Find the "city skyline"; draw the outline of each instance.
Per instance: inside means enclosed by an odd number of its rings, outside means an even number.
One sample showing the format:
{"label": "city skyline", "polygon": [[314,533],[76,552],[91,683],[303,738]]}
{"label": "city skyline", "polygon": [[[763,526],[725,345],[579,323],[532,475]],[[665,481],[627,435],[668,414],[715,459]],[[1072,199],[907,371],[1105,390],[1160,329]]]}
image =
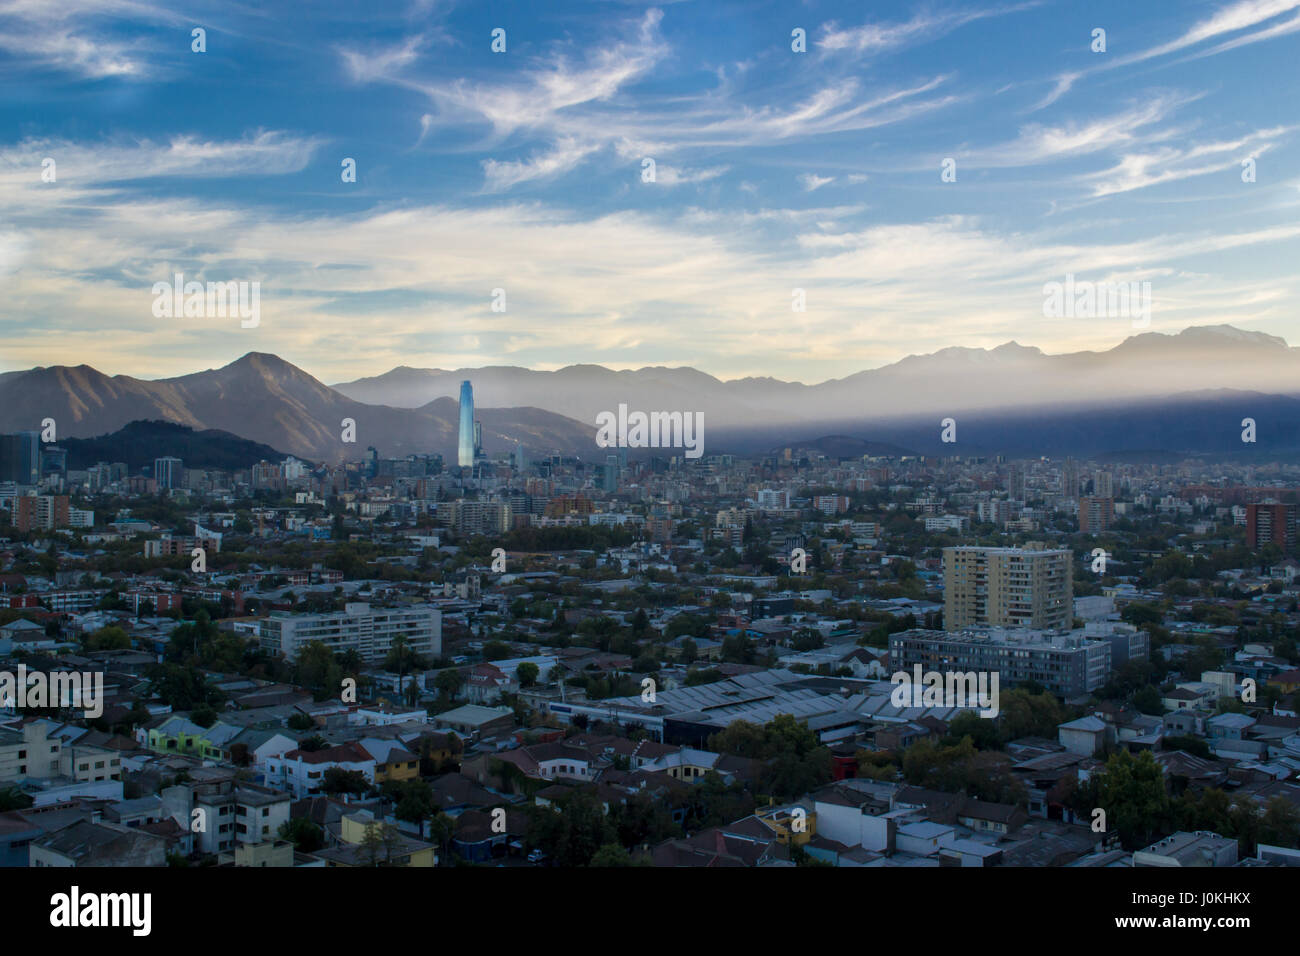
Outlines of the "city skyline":
{"label": "city skyline", "polygon": [[[464,868],[536,870],[520,898],[490,898],[530,917],[555,909],[534,891],[613,868],[645,880],[657,869],[870,869],[897,891],[944,869],[979,913],[1014,917],[1018,930],[1059,929],[1063,896],[1037,870],[1070,869],[1093,888],[1074,929],[1266,927],[1300,853],[1300,125],[1294,102],[1300,0],[1092,0],[562,0],[400,0],[257,6],[229,0],[0,0],[0,719],[0,866],[16,875],[15,928],[101,928],[162,941],[194,935],[193,880],[273,881],[292,907],[296,945],[376,937],[364,919],[341,933],[320,900],[382,905],[413,878],[460,885]],[[926,917],[928,896],[911,896],[895,918]],[[1197,893],[1183,867],[1218,871]],[[725,931],[749,914],[714,905]]]}
{"label": "city skyline", "polygon": [[[6,369],[97,361],[125,374],[154,377],[255,351],[285,355],[336,382],[396,367],[692,365],[727,379],[755,375],[817,382],[953,345],[983,347],[1028,339],[1053,352],[1109,348],[1133,332],[1129,317],[1046,318],[1043,288],[1053,282],[1150,283],[1151,331],[1224,323],[1295,339],[1300,333],[1293,310],[1300,174],[1293,121],[1281,107],[1300,28],[1300,0],[1229,0],[1173,10],[1041,2],[950,6],[919,13],[898,2],[865,13],[846,3],[811,2],[798,8],[578,3],[556,11],[425,2],[357,16],[345,5],[324,5],[309,19],[202,4],[185,16],[149,3],[110,7],[76,2],[39,15],[23,4],[0,8],[0,49],[10,91],[0,101],[11,134],[0,142],[0,192],[10,213],[0,235],[0,266],[9,294],[0,306],[0,348]],[[179,276],[201,284],[245,283],[261,294],[258,319],[198,317],[151,309],[151,288]],[[74,100],[98,117],[93,127],[65,105]],[[492,53],[494,29],[506,30],[505,52]],[[794,52],[793,30],[806,32],[806,53]],[[192,30],[204,29],[204,52],[193,52]]]}

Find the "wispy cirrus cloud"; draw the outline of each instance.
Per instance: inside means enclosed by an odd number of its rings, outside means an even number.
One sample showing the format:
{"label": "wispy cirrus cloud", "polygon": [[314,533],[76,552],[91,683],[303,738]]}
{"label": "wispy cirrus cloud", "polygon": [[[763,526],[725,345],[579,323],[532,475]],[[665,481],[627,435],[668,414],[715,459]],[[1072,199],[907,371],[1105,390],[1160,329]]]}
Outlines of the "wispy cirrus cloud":
{"label": "wispy cirrus cloud", "polygon": [[869,54],[893,51],[910,44],[943,36],[969,23],[1022,11],[1040,5],[1036,1],[1005,7],[995,7],[979,10],[919,13],[907,21],[890,23],[880,22],[868,23],[853,27],[841,27],[836,21],[824,24],[816,46],[828,53],[847,51],[857,54]]}
{"label": "wispy cirrus cloud", "polygon": [[675,96],[667,105],[659,98],[636,97],[631,91],[672,54],[660,31],[663,12],[652,7],[615,43],[597,48],[580,60],[559,54],[516,75],[489,82],[437,81],[419,78],[404,68],[414,61],[409,43],[366,56],[349,51],[349,77],[396,84],[424,94],[436,108],[420,117],[422,143],[433,129],[481,122],[489,128],[496,144],[518,135],[542,141],[526,159],[504,160],[494,157],[482,162],[488,191],[499,191],[572,171],[605,146],[630,159],[657,153],[661,158],[700,149],[738,148],[864,130],[906,121],[953,104],[960,96],[938,92],[947,78],[941,75],[883,89],[869,88],[853,77],[830,75],[810,89],[791,90],[788,102],[747,105],[733,83],[736,74],[724,75],[717,89]]}
{"label": "wispy cirrus cloud", "polygon": [[39,0],[4,0],[0,5],[0,51],[30,69],[53,71],[91,80],[116,79],[144,80],[157,74],[157,46],[134,30],[120,30],[123,24],[147,24],[151,26],[178,26],[184,21],[178,13],[161,5],[133,0],[70,0],[58,3],[46,3]]}
{"label": "wispy cirrus cloud", "polygon": [[340,48],[339,53],[342,58],[346,72],[354,82],[367,83],[386,79],[400,74],[402,70],[417,61],[421,51],[428,43],[427,37],[422,33],[406,38],[398,44],[365,51],[351,48]]}
{"label": "wispy cirrus cloud", "polygon": [[1172,115],[1179,107],[1195,101],[1198,95],[1163,92],[1116,112],[1083,120],[1052,124],[1033,123],[1023,126],[1015,139],[1002,144],[969,151],[964,157],[965,164],[986,167],[1019,167],[1083,156],[1110,150],[1118,150],[1137,143],[1161,138],[1170,134],[1156,125]]}
{"label": "wispy cirrus cloud", "polygon": [[[207,139],[194,134],[177,134],[165,142],[115,140],[91,143],[61,139],[27,139],[13,146],[0,148],[0,194],[11,208],[19,208],[42,197],[51,198],[59,191],[101,190],[127,183],[170,178],[202,179],[291,174],[303,170],[323,144],[323,137],[299,136],[276,130],[259,130],[239,139]],[[42,161],[47,158],[54,159],[57,179],[53,184],[42,183]]]}
{"label": "wispy cirrus cloud", "polygon": [[1167,147],[1148,152],[1125,154],[1114,167],[1080,177],[1091,184],[1093,197],[1102,197],[1237,168],[1244,159],[1256,159],[1274,146],[1277,139],[1288,130],[1280,128],[1259,131],[1234,140],[1214,141],[1183,148]]}
{"label": "wispy cirrus cloud", "polygon": [[[1300,7],[1300,0],[1238,0],[1194,24],[1175,38],[1132,54],[1110,57],[1085,70],[1064,72],[1055,77],[1053,88],[1033,109],[1041,109],[1050,106],[1071,90],[1079,80],[1089,75],[1145,62],[1160,57],[1183,51],[1212,39],[1253,27]],[[1300,31],[1300,15],[1197,53],[1196,57],[1209,56]]]}
{"label": "wispy cirrus cloud", "polygon": [[[712,372],[823,380],[924,350],[1015,339],[1051,349],[1113,345],[1129,328],[1042,323],[1041,284],[1065,274],[1154,280],[1160,305],[1154,327],[1234,321],[1296,339],[1298,166],[1284,97],[1266,96],[1286,48],[1261,41],[1293,32],[1296,12],[1282,3],[1211,1],[1211,12],[1134,10],[1120,0],[1096,0],[1097,22],[1113,25],[1111,53],[1091,59],[1085,36],[1046,8],[991,21],[995,13],[886,5],[877,20],[846,0],[801,9],[811,52],[791,51],[789,10],[760,2],[734,30],[729,9],[702,4],[517,5],[499,22],[509,29],[509,53],[489,52],[490,20],[476,4],[402,4],[397,12],[323,0],[301,15],[236,0],[218,7],[205,0],[173,21],[147,4],[71,2],[80,19],[29,0],[0,0],[0,29],[92,41],[69,65],[0,50],[0,72],[21,91],[0,104],[10,135],[0,134],[1,353],[8,367],[92,360],[113,371],[168,374],[264,349],[338,381],[404,364],[646,365],[691,361]],[[197,279],[262,281],[264,321],[258,331],[152,317],[148,289],[177,270]],[[1024,90],[1045,81],[1074,93],[1026,123]],[[213,30],[207,57],[189,54],[189,28],[199,22]],[[1091,67],[1126,58],[1138,67],[1091,85]],[[1247,157],[1261,157],[1258,182],[1247,184],[1233,170]],[[790,289],[808,291],[806,319],[791,319]],[[507,288],[510,312],[492,313],[487,290]],[[339,180],[341,157],[357,158],[359,181]],[[939,157],[956,157],[961,177],[943,182]],[[40,181],[43,157],[58,161],[58,182]],[[144,72],[114,74],[113,51]],[[1252,56],[1205,58],[1250,44]],[[641,176],[645,159],[657,164],[653,183]]]}
{"label": "wispy cirrus cloud", "polygon": [[532,154],[525,160],[503,162],[492,159],[484,160],[485,189],[490,192],[502,191],[524,182],[561,175],[574,169],[600,148],[600,144],[580,142],[573,138],[566,138],[547,151]]}

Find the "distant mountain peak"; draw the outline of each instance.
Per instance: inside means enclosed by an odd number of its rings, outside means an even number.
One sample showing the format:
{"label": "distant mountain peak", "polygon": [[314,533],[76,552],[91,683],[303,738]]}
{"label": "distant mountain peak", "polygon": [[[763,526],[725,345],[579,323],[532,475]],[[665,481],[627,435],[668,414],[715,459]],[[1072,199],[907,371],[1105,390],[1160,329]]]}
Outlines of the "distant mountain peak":
{"label": "distant mountain peak", "polygon": [[1119,351],[1140,347],[1164,347],[1170,345],[1187,345],[1209,347],[1219,347],[1235,345],[1287,350],[1289,346],[1285,339],[1262,332],[1241,329],[1229,324],[1218,324],[1201,326],[1190,326],[1176,333],[1146,332],[1128,337],[1115,348]]}
{"label": "distant mountain peak", "polygon": [[991,350],[993,353],[1008,354],[1012,354],[1020,356],[1040,356],[1044,354],[1040,348],[1031,346],[1024,346],[1014,340],[1012,340],[998,346]]}
{"label": "distant mountain peak", "polygon": [[250,366],[284,368],[298,368],[291,363],[274,353],[251,351],[230,363],[224,368],[234,368]]}

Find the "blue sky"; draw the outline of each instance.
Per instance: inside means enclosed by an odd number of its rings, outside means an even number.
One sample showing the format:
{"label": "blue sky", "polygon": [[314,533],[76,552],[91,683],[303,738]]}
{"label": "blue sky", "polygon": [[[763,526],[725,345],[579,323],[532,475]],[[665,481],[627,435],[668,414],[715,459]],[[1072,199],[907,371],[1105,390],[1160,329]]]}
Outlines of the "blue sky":
{"label": "blue sky", "polygon": [[[1300,197],[1296,63],[1300,47],[1300,0],[968,4],[838,3],[446,2],[156,5],[145,0],[0,0],[0,369],[87,362],[106,372],[155,377],[219,366],[249,351],[274,352],[332,383],[395,367],[691,365],[726,379],[755,374],[815,382],[950,346],[991,347],[1011,339],[1052,352],[1108,348],[1135,332],[1127,318],[1043,318],[1043,284],[1065,278],[1152,283],[1151,332],[1224,322],[1300,341],[1296,303]],[[261,321],[253,329],[234,319],[156,319],[151,288],[179,271],[189,280],[261,282]],[[356,159],[357,182],[341,182],[342,159]],[[192,28],[206,30],[206,53],[191,52]],[[506,30],[506,53],[491,52],[493,29]],[[806,31],[807,52],[791,51],[793,29]],[[42,159],[55,159],[56,181],[42,182]],[[940,180],[944,159],[956,160],[956,182]],[[1106,52],[1092,51],[1094,28],[1106,30]],[[793,289],[805,290],[807,311],[791,310]],[[491,310],[494,288],[505,288],[505,312]],[[1252,158],[1256,181],[1243,183],[1242,162]],[[644,159],[655,160],[655,182],[643,182]]]}

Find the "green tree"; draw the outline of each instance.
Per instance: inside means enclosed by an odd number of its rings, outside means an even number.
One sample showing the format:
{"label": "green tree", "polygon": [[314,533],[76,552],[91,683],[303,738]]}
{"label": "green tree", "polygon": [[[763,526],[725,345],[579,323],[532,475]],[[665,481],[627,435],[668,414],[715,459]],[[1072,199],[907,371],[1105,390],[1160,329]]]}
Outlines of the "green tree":
{"label": "green tree", "polygon": [[617,840],[614,828],[607,819],[602,805],[589,790],[578,790],[567,799],[562,810],[536,807],[530,816],[527,838],[529,844],[546,852],[557,865],[565,867],[587,866],[600,848]]}
{"label": "green tree", "polygon": [[288,820],[280,826],[278,832],[281,838],[293,843],[296,849],[306,854],[322,848],[324,844],[324,835],[320,827],[310,820],[304,817]]}
{"label": "green tree", "polygon": [[455,668],[448,668],[439,672],[434,679],[434,685],[436,689],[450,699],[454,699],[465,681],[463,674]]}
{"label": "green tree", "polygon": [[84,643],[85,649],[89,651],[128,649],[132,646],[130,637],[124,629],[115,625],[111,625],[99,629],[86,637]]}
{"label": "green tree", "polygon": [[398,694],[402,696],[405,675],[410,671],[424,667],[425,663],[421,656],[409,644],[405,635],[397,634],[392,640],[385,659],[385,670],[399,675]]}
{"label": "green tree", "polygon": [[424,823],[439,811],[431,788],[427,782],[419,779],[414,779],[402,782],[399,786],[398,797],[394,813],[398,819],[417,824],[420,838],[424,839]]}
{"label": "green tree", "polygon": [[1119,833],[1122,845],[1128,849],[1138,849],[1150,845],[1158,835],[1170,831],[1173,807],[1166,791],[1165,781],[1161,769],[1148,750],[1135,757],[1126,750],[1120,750],[1110,758],[1103,773],[1097,775],[1096,805],[1106,811],[1109,826]]}
{"label": "green tree", "polygon": [[590,863],[590,867],[628,867],[633,865],[631,858],[627,850],[618,844],[608,843],[600,847],[592,857]]}
{"label": "green tree", "polygon": [[322,780],[321,792],[332,795],[345,794],[363,795],[370,789],[370,785],[362,772],[345,770],[340,767],[330,767],[325,772]]}

